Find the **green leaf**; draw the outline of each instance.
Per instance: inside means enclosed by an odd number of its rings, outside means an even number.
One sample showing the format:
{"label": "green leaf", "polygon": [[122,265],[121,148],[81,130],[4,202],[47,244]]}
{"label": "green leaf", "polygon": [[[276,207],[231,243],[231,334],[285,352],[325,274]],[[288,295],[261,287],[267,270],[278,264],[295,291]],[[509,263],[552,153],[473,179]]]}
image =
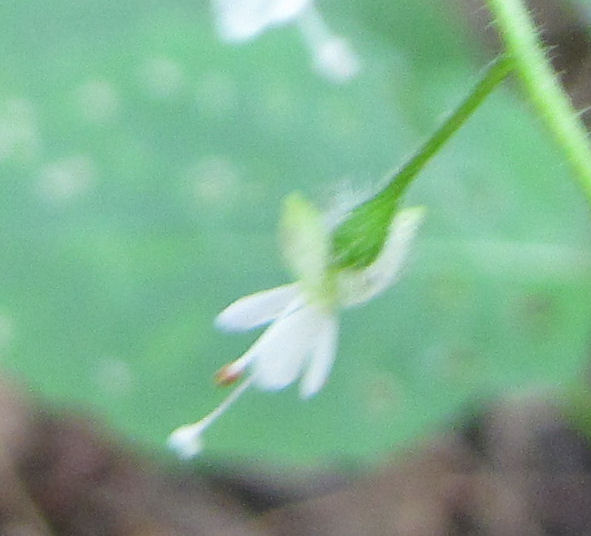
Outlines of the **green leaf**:
{"label": "green leaf", "polygon": [[[278,28],[239,48],[221,44],[213,33],[208,6],[187,0],[158,5],[134,0],[93,3],[92,9],[66,0],[7,2],[0,42],[3,52],[0,117],[0,357],[5,374],[21,380],[42,400],[71,407],[113,427],[142,448],[164,456],[169,432],[208,413],[227,394],[213,385],[214,372],[243,352],[259,333],[231,337],[213,330],[213,318],[234,298],[290,281],[278,254],[276,231],[281,198],[295,190],[322,203],[335,190],[371,191],[393,165],[403,164],[468,92],[486,61],[444,2],[326,2],[319,6],[328,23],[349,39],[363,62],[359,78],[338,87],[318,77],[294,27]],[[278,393],[250,392],[206,434],[206,457],[300,464],[324,464],[333,460],[378,460],[454,423],[462,411],[486,397],[563,385],[584,373],[588,358],[588,320],[591,314],[591,235],[587,209],[559,153],[510,85],[493,94],[427,167],[405,195],[404,205],[426,205],[429,210],[404,276],[395,287],[366,306],[342,314],[338,354],[329,382],[319,395],[303,403],[292,389]],[[366,216],[339,231],[347,242],[360,225],[382,226],[387,212],[370,205]],[[350,262],[370,263],[383,238],[377,233]]]}

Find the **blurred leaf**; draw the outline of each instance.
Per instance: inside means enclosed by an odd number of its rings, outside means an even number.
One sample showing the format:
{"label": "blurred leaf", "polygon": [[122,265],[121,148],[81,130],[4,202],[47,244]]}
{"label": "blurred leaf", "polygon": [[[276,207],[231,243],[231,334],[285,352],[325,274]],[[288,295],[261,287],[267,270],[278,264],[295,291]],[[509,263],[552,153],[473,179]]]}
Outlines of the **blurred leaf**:
{"label": "blurred leaf", "polygon": [[[4,368],[24,378],[32,388],[62,403],[97,411],[142,446],[163,452],[166,435],[176,426],[199,418],[225,396],[211,385],[213,372],[246,349],[255,335],[231,337],[213,332],[214,315],[236,297],[285,282],[275,232],[282,197],[295,189],[328,206],[336,190],[360,198],[432,132],[442,114],[461,99],[486,61],[450,13],[430,2],[322,2],[320,7],[333,27],[349,38],[363,60],[362,74],[349,85],[334,86],[315,75],[294,27],[280,28],[238,48],[217,42],[205,2],[91,2],[83,7],[61,0],[49,4],[37,0],[4,6],[6,31],[0,37],[5,63],[0,79],[0,355]],[[447,422],[469,399],[516,389],[560,385],[581,373],[589,330],[591,267],[588,214],[557,151],[510,87],[494,95],[428,168],[412,189],[406,203],[426,205],[430,210],[405,277],[395,288],[365,308],[345,313],[338,360],[327,388],[305,404],[294,393],[251,393],[207,434],[212,454],[303,463],[338,458],[375,458]]]}

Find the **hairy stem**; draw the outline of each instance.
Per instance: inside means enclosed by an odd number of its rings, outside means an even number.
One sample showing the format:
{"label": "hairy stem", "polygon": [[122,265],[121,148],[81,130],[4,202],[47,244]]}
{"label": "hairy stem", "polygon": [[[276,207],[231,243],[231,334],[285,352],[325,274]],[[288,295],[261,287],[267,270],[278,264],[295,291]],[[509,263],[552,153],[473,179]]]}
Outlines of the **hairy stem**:
{"label": "hairy stem", "polygon": [[426,164],[441,148],[449,139],[466,121],[496,87],[509,73],[514,65],[508,56],[501,56],[490,64],[484,75],[477,84],[472,91],[407,163],[393,177],[383,193],[378,195],[400,195],[407,187]]}
{"label": "hairy stem", "polygon": [[495,18],[498,29],[504,41],[507,52],[513,60],[515,69],[521,80],[527,96],[564,152],[589,203],[591,204],[591,146],[585,130],[555,74],[540,43],[534,24],[522,0],[486,0]]}

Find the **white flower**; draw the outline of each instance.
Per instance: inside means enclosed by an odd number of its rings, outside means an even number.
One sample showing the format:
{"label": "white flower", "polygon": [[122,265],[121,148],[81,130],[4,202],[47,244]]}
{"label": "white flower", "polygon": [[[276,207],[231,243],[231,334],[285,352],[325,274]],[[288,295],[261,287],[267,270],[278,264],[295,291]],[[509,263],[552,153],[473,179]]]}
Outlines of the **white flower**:
{"label": "white flower", "polygon": [[247,40],[253,38],[261,33],[266,29],[284,24],[297,17],[312,4],[312,0],[212,0],[213,7],[219,33],[221,38],[231,42]]}
{"label": "white flower", "polygon": [[222,369],[218,376],[221,382],[239,377],[251,366],[252,376],[255,385],[264,390],[279,390],[289,385],[301,377],[300,393],[303,398],[308,398],[317,392],[325,382],[335,356],[338,327],[336,312],[306,299],[299,283],[279,287],[242,298],[225,309],[216,320],[216,326],[229,331],[242,331],[272,322],[268,329],[242,357]]}
{"label": "white flower", "polygon": [[192,456],[201,449],[201,434],[218,417],[247,389],[252,385],[264,390],[280,390],[299,380],[299,390],[301,398],[309,398],[318,392],[326,382],[336,355],[338,328],[338,314],[340,310],[365,303],[385,290],[397,279],[413,238],[423,217],[423,208],[412,208],[399,211],[391,223],[387,239],[380,253],[373,263],[362,269],[331,269],[329,252],[330,236],[319,219],[305,206],[298,206],[294,218],[287,217],[284,226],[285,255],[293,270],[301,278],[299,282],[278,287],[241,298],[222,311],[216,319],[216,326],[227,331],[244,331],[270,324],[268,328],[246,353],[223,368],[218,374],[219,383],[229,385],[247,373],[246,378],[217,409],[196,423],[179,428],[170,436],[169,445],[185,456]]}
{"label": "white flower", "polygon": [[313,5],[313,0],[212,0],[212,4],[218,32],[222,39],[229,42],[241,42],[254,38],[267,29],[293,22],[297,24],[306,45],[312,53],[314,67],[325,77],[334,82],[344,82],[350,80],[358,73],[360,66],[358,58],[345,39],[332,33]]}

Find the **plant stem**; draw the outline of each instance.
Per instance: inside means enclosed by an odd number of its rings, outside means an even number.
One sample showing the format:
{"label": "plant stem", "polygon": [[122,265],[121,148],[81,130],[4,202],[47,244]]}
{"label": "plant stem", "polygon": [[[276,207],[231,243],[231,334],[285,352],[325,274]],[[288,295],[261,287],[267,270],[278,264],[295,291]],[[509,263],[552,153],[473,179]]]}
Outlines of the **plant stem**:
{"label": "plant stem", "polygon": [[449,139],[467,120],[486,98],[511,71],[513,66],[512,61],[506,56],[501,56],[491,63],[480,80],[469,94],[434,133],[398,172],[394,173],[384,188],[373,197],[355,208],[349,216],[333,233],[333,252],[336,260],[335,265],[339,268],[351,267],[360,268],[367,266],[374,260],[382,249],[391,222],[401,195],[424,167]]}
{"label": "plant stem", "polygon": [[508,56],[503,55],[499,57],[489,65],[484,75],[470,93],[435,132],[403,167],[402,169],[396,172],[384,190],[378,196],[385,195],[398,197],[408,186],[427,163],[441,148],[449,139],[466,121],[485,99],[510,72],[514,65]]}
{"label": "plant stem", "polygon": [[567,157],[589,203],[591,204],[591,149],[587,133],[560,84],[542,48],[533,22],[521,0],[487,0],[490,9],[496,18],[496,23],[504,41],[507,52],[513,59],[516,71],[521,79],[526,93]]}

